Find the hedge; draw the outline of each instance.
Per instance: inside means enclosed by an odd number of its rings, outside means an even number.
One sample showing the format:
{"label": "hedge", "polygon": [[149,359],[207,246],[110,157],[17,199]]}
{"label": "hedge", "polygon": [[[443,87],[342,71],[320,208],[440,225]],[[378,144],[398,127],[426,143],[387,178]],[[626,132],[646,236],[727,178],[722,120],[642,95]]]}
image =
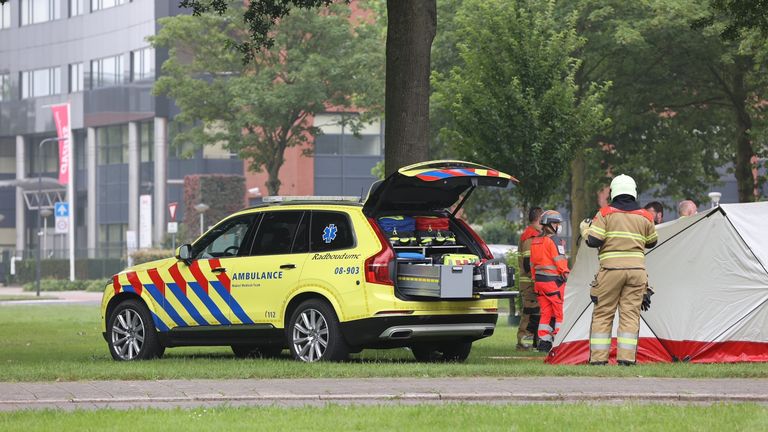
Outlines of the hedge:
{"label": "hedge", "polygon": [[[44,291],[48,292],[53,291],[74,291],[83,290],[93,292],[100,292],[104,290],[108,281],[107,279],[85,280],[70,281],[67,279],[42,279],[40,282],[40,291]],[[24,283],[23,290],[33,292],[37,290],[35,282]]]}
{"label": "hedge", "polygon": [[133,259],[133,264],[136,265],[157,260],[169,258],[174,256],[175,251],[168,249],[145,249],[141,250],[138,250],[131,254],[131,256]]}

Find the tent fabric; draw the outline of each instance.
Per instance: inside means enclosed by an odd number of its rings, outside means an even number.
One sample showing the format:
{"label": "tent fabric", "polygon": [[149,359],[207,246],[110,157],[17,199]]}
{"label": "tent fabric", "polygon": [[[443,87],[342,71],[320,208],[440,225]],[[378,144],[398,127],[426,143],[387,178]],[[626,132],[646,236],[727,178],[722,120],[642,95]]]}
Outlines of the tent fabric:
{"label": "tent fabric", "polygon": [[[764,230],[768,216],[768,203],[726,204],[701,214],[658,225],[659,244],[647,253],[646,260],[650,284],[655,290],[650,311],[642,312],[637,359],[638,363],[684,361],[707,363],[719,362],[768,361],[768,233]],[[555,346],[545,361],[555,364],[580,364],[588,361],[592,306],[589,296],[589,285],[599,268],[596,250],[582,244],[565,290],[563,325],[555,340]],[[614,348],[618,315],[614,323]],[[615,347],[610,355],[615,362]]]}

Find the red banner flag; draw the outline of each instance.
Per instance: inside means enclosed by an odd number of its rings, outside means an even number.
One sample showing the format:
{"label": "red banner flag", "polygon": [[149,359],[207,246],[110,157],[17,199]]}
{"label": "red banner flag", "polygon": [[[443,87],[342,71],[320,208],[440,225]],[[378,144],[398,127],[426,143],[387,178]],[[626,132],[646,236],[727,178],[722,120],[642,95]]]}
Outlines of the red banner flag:
{"label": "red banner flag", "polygon": [[60,105],[55,105],[51,107],[53,114],[58,136],[61,140],[59,142],[59,183],[63,185],[68,184],[70,165],[70,131],[69,104],[62,104]]}

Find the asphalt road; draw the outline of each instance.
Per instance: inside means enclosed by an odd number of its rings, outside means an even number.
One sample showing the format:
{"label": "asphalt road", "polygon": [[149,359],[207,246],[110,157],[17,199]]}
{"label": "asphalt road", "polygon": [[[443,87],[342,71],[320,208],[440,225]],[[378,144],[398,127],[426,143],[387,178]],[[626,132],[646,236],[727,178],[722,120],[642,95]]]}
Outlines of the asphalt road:
{"label": "asphalt road", "polygon": [[333,404],[394,404],[470,402],[479,403],[620,403],[629,402],[644,403],[697,404],[750,402],[768,405],[768,379],[683,379],[657,378],[508,377],[504,378],[433,378],[295,379],[236,380],[87,381],[69,382],[0,383],[0,410],[56,408],[67,410],[109,408],[123,409],[145,407],[170,408],[226,405],[231,406],[292,406]]}

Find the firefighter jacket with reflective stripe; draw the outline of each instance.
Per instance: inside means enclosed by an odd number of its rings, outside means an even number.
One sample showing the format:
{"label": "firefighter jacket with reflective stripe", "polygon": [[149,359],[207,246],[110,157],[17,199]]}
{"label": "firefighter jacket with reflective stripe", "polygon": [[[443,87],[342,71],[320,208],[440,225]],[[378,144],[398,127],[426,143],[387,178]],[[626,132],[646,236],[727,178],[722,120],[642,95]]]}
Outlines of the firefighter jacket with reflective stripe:
{"label": "firefighter jacket with reflective stripe", "polygon": [[520,276],[519,278],[520,282],[532,282],[530,264],[530,248],[532,239],[541,233],[529,224],[521,235],[519,243],[518,256],[518,260]]}
{"label": "firefighter jacket with reflective stripe", "polygon": [[547,235],[541,235],[532,239],[531,246],[531,266],[535,281],[540,282],[546,282],[550,281],[565,282],[570,271],[568,265],[566,256],[561,252],[553,239]]}
{"label": "firefighter jacket with reflective stripe", "polygon": [[605,268],[645,268],[645,257],[644,250],[655,246],[658,238],[652,216],[645,209],[629,210],[621,210],[612,206],[602,207],[593,220],[588,232],[587,244],[592,247],[598,247],[600,264]]}

